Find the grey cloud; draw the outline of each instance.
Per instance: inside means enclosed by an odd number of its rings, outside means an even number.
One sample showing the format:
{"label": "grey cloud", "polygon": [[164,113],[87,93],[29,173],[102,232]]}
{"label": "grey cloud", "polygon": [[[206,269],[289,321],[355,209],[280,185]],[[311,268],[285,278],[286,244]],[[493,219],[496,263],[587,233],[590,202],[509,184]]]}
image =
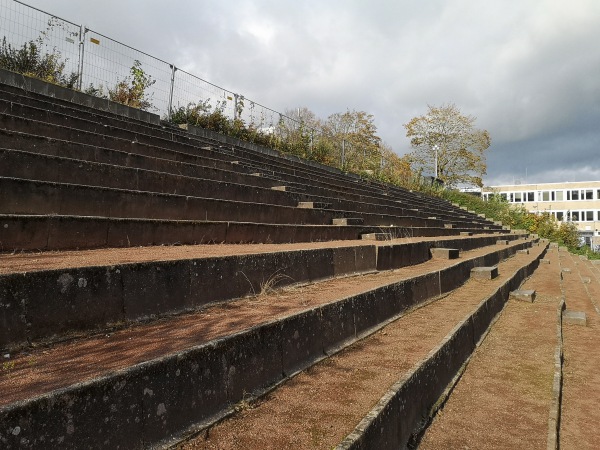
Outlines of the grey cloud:
{"label": "grey cloud", "polygon": [[492,137],[486,182],[510,180],[526,167],[531,181],[557,181],[551,177],[569,177],[570,181],[598,176],[600,133],[600,13],[598,0],[481,2],[476,0],[390,1],[335,0],[331,1],[254,0],[184,1],[167,3],[157,0],[82,2],[74,0],[28,0],[31,4],[78,23],[84,23],[102,33],[168,61],[203,78],[276,110],[305,106],[323,117],[349,108],[373,113],[382,139],[401,154],[411,150],[402,125],[427,110],[427,104],[455,103],[465,114],[477,116],[477,126],[487,129]]}

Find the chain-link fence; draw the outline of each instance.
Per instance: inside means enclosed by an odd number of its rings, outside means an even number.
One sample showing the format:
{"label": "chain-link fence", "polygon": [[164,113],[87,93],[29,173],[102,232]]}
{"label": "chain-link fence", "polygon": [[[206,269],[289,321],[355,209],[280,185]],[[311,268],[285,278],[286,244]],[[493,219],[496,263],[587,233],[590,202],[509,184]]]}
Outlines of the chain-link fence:
{"label": "chain-link fence", "polygon": [[[267,136],[276,136],[279,142],[286,142],[288,152],[310,158],[327,146],[329,153],[328,164],[342,168],[346,166],[352,149],[339,137],[333,138],[320,129],[308,127],[303,121],[273,110],[243,96],[210,83],[171,64],[106,36],[82,25],[76,24],[28,5],[18,0],[0,0],[0,39],[4,39],[4,50],[9,46],[16,51],[32,44],[40,56],[50,55],[63,65],[62,70],[72,82],[69,86],[94,95],[107,96],[121,82],[131,83],[135,66],[139,67],[153,82],[145,91],[149,111],[157,113],[164,119],[169,119],[176,111],[200,105],[204,112],[218,111],[229,120],[242,120],[245,127]],[[300,154],[294,150],[301,147],[305,150]]]}

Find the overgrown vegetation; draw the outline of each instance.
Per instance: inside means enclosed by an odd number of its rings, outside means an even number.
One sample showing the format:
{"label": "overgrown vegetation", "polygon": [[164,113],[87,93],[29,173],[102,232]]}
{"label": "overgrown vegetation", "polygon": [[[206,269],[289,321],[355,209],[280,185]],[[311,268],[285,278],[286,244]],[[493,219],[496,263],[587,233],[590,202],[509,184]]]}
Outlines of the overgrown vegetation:
{"label": "overgrown vegetation", "polygon": [[41,35],[38,39],[27,42],[20,47],[14,47],[6,41],[6,37],[3,37],[0,47],[0,68],[23,74],[32,77],[51,83],[70,88],[74,88],[78,80],[78,74],[74,72],[66,73],[65,68],[67,60],[62,58],[61,54],[55,47],[51,53],[43,52],[43,39]]}
{"label": "overgrown vegetation", "polygon": [[[118,82],[114,88],[108,90],[108,98],[113,101],[132,107],[144,110],[153,109],[152,98],[152,94],[148,94],[148,88],[154,84],[155,80],[142,69],[140,61],[135,60],[130,69],[130,76]],[[93,90],[93,85],[89,87]]]}
{"label": "overgrown vegetation", "polygon": [[514,206],[498,195],[493,196],[487,201],[472,195],[453,190],[431,188],[429,193],[465,207],[480,214],[485,214],[488,219],[499,221],[513,229],[521,229],[538,234],[541,238],[545,238],[562,246],[567,246],[572,253],[588,255],[589,259],[600,259],[600,255],[594,252],[588,247],[581,247],[576,225],[572,222],[558,222],[554,217],[547,213],[536,214],[528,212],[522,205]]}

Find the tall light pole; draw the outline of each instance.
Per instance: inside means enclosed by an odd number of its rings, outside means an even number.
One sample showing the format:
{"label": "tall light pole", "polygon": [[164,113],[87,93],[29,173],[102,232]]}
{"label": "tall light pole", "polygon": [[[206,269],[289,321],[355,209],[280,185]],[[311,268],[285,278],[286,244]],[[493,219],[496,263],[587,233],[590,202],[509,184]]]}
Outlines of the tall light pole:
{"label": "tall light pole", "polygon": [[433,148],[435,152],[435,178],[437,181],[438,175],[438,150],[439,148],[437,144],[433,146]]}

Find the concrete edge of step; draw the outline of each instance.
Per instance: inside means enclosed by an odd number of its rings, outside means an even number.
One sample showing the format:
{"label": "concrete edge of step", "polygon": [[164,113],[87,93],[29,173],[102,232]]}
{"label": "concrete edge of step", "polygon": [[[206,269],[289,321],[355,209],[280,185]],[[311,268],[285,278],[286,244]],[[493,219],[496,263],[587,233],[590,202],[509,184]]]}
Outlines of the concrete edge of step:
{"label": "concrete edge of step", "polygon": [[[181,352],[171,354],[44,394],[0,407],[0,430],[6,430],[0,437],[10,446],[24,439],[31,444],[60,439],[68,447],[70,442],[85,445],[85,438],[100,435],[107,438],[106,446],[133,447],[142,435],[146,445],[157,444],[201,421],[206,421],[244,400],[249,393],[259,393],[273,384],[306,368],[339,346],[345,340],[364,337],[369,330],[412,306],[458,287],[465,280],[449,282],[461,274],[468,274],[473,264],[484,264],[492,257],[499,261],[510,256],[518,249],[530,244],[526,241],[504,249],[496,249],[488,254],[459,262],[444,269],[418,276],[420,284],[413,278],[400,281],[415,289],[409,300],[405,298],[404,290],[386,286],[377,288],[379,295],[370,291],[301,312],[281,321],[271,322],[232,334]],[[332,331],[322,333],[331,323],[344,324]],[[364,315],[365,308],[378,314]],[[203,399],[199,404],[195,399],[199,394]],[[201,383],[201,392],[193,387]]]}
{"label": "concrete edge of step", "polygon": [[[480,303],[476,310],[456,326],[427,357],[416,364],[407,375],[394,384],[375,406],[346,438],[337,446],[335,450],[351,450],[377,448],[406,448],[409,443],[418,442],[419,436],[427,426],[435,413],[443,404],[462,374],[476,348],[483,342],[491,326],[508,301],[510,292],[521,284],[539,266],[539,260],[545,253],[546,247],[537,257],[516,271],[491,295]],[[411,391],[422,393],[420,403],[415,406],[407,401],[411,396]],[[461,345],[469,350],[461,352]],[[481,335],[477,336],[476,328],[480,330]]]}
{"label": "concrete edge of step", "polygon": [[561,299],[557,308],[557,324],[556,328],[557,342],[554,357],[554,370],[552,394],[552,403],[549,411],[547,443],[547,450],[557,450],[559,447],[559,438],[561,411],[562,395],[562,383],[564,355],[563,350],[562,316],[566,306],[564,295]]}

